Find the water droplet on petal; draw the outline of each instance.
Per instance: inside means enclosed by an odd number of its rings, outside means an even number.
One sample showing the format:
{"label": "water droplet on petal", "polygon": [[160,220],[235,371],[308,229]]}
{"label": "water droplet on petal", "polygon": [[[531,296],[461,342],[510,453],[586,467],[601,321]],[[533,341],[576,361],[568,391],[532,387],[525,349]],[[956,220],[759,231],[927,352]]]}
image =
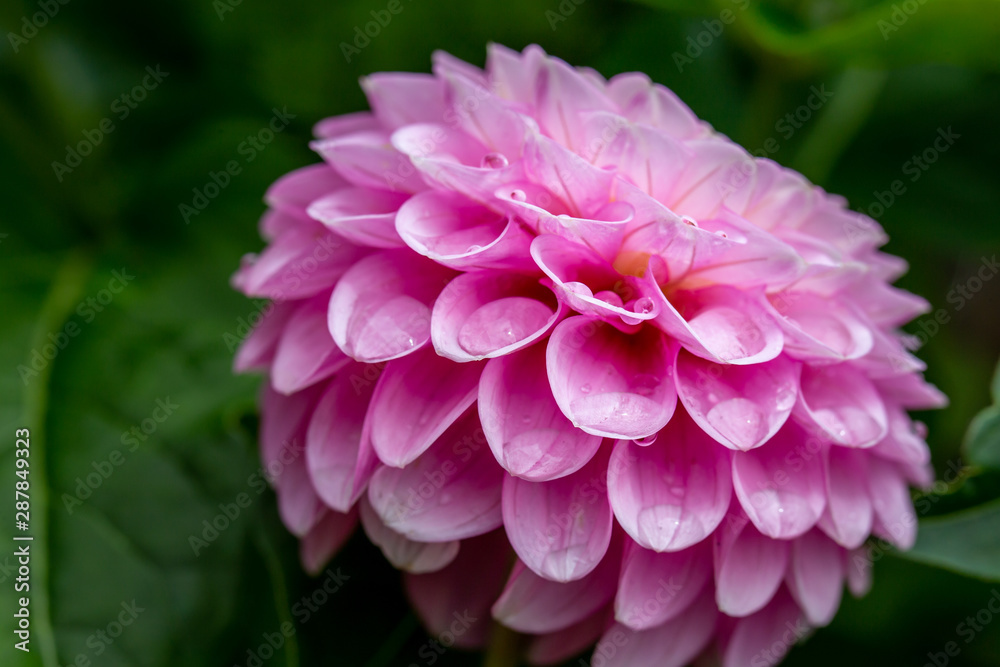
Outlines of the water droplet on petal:
{"label": "water droplet on petal", "polygon": [[656,433],[646,436],[642,438],[634,439],[633,441],[636,445],[643,446],[648,446],[652,444],[656,441],[657,437]]}
{"label": "water droplet on petal", "polygon": [[716,235],[723,238],[728,238],[727,234],[723,231],[719,230],[715,232]]}
{"label": "water droplet on petal", "polygon": [[469,254],[482,250],[483,246],[479,245],[471,245],[466,249],[466,253]]}
{"label": "water droplet on petal", "polygon": [[654,394],[661,384],[661,380],[658,376],[650,374],[639,374],[632,380],[632,391],[641,396],[648,397]]}
{"label": "water droplet on petal", "polygon": [[699,226],[696,220],[688,216],[682,216],[682,219],[685,224],[695,227],[699,227]]}
{"label": "water droplet on petal", "polygon": [[487,153],[482,159],[481,164],[482,168],[499,169],[507,167],[509,163],[508,159],[501,153]]}
{"label": "water droplet on petal", "polygon": [[592,391],[592,387],[588,382],[580,387],[580,392],[584,394],[588,394]]}
{"label": "water droplet on petal", "polygon": [[737,397],[718,403],[707,413],[706,418],[710,425],[716,429],[722,435],[742,450],[746,450],[755,446],[766,433],[767,422],[761,409],[751,400],[741,397]]}
{"label": "water droplet on petal", "polygon": [[653,300],[649,297],[641,297],[635,301],[632,307],[633,311],[640,314],[647,314],[653,311],[655,307]]}
{"label": "water droplet on petal", "polygon": [[527,199],[526,193],[523,190],[518,189],[511,191],[510,195],[511,199],[521,202],[525,202]]}

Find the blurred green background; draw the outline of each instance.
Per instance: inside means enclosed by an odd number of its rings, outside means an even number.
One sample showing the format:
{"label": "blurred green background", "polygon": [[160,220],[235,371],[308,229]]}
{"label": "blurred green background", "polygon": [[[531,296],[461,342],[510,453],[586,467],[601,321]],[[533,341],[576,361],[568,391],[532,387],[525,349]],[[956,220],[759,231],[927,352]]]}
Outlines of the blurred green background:
{"label": "blurred green background", "polygon": [[[846,600],[836,620],[791,652],[785,665],[925,665],[933,654],[955,666],[1000,666],[1000,614],[968,638],[957,626],[984,609],[1000,583],[1000,418],[989,384],[1000,352],[1000,281],[988,262],[1000,248],[1000,47],[1000,2],[993,0],[823,0],[614,2],[602,0],[400,0],[402,9],[365,44],[356,33],[389,3],[382,0],[303,1],[199,0],[144,4],[114,0],[6,0],[0,8],[0,336],[0,541],[13,536],[14,430],[31,429],[32,652],[13,651],[13,548],[0,550],[0,665],[239,665],[287,620],[297,631],[265,665],[430,666],[424,635],[401,595],[400,577],[359,534],[331,565],[349,577],[339,592],[306,621],[290,609],[319,585],[300,571],[295,540],[279,525],[271,491],[259,496],[197,557],[187,540],[242,491],[256,466],[256,377],[232,377],[230,339],[260,306],[231,291],[227,282],[243,253],[261,249],[256,229],[266,185],[295,167],[317,161],[307,146],[312,124],[327,116],[366,108],[357,77],[378,70],[429,71],[432,50],[443,49],[481,66],[490,40],[518,48],[536,42],[553,54],[606,75],[639,69],[677,92],[702,118],[747,147],[797,169],[879,219],[892,238],[886,249],[912,264],[900,285],[929,299],[937,311],[907,328],[928,341],[919,353],[953,404],[925,416],[938,472],[961,468],[961,478],[924,499],[922,539],[914,555],[879,559],[873,590],[864,601]],[[180,210],[232,159],[243,170],[187,223]],[[242,144],[269,121],[275,108],[295,118],[261,151]],[[109,643],[98,635],[135,599],[134,622]],[[482,655],[450,650],[432,664],[478,665]],[[808,107],[814,89],[833,93],[826,102]],[[958,136],[942,151],[939,131]],[[89,155],[66,155],[82,142]],[[953,640],[961,653],[942,654]]]}

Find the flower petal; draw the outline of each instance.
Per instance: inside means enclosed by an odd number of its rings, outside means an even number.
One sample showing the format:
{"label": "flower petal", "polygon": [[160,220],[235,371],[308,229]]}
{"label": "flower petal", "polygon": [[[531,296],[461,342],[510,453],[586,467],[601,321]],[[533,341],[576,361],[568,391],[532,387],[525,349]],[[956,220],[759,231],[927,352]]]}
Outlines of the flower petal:
{"label": "flower petal", "polygon": [[308,207],[307,214],[341,236],[358,245],[380,248],[393,248],[405,246],[396,231],[395,222],[396,214],[401,204],[407,199],[407,195],[398,192],[380,191],[367,188],[349,187],[316,199]]}
{"label": "flower petal", "polygon": [[403,249],[382,251],[356,263],[337,284],[330,299],[328,324],[334,340],[347,355],[359,361],[372,363],[399,358],[417,350],[430,339],[430,305],[455,273]]}
{"label": "flower petal", "polygon": [[712,575],[711,554],[707,540],[679,552],[659,553],[644,548],[629,540],[626,550],[615,600],[615,617],[618,622],[634,630],[645,630],[654,628],[686,611],[699,595],[703,594],[705,587]]}
{"label": "flower petal", "polygon": [[805,622],[803,614],[790,595],[782,588],[767,607],[753,615],[737,621],[733,630],[722,648],[723,656],[722,667],[745,667],[749,665],[764,667],[773,667],[780,663],[792,646],[812,630]]}
{"label": "flower petal", "polygon": [[791,542],[791,556],[786,578],[788,589],[805,614],[810,624],[819,627],[827,625],[833,618],[840,604],[845,579],[843,551],[840,547],[820,532],[814,530]]}
{"label": "flower petal", "polygon": [[727,529],[715,532],[714,548],[715,597],[720,611],[732,617],[744,617],[759,611],[773,598],[785,575],[789,554],[789,542],[782,540],[776,540],[761,534],[751,523],[743,520],[731,522]]}
{"label": "flower petal", "polygon": [[665,338],[657,330],[647,327],[632,336],[602,322],[579,316],[568,318],[557,325],[550,338],[547,349],[546,366],[553,395],[562,412],[579,428],[589,433],[606,437],[637,439],[655,434],[668,423],[676,408],[677,396],[672,378],[676,350],[669,347]]}
{"label": "flower petal", "polygon": [[[296,311],[300,301],[279,303],[271,302],[263,304],[246,318],[247,322],[239,319],[236,331],[242,340],[234,358],[233,367],[234,372],[241,373],[256,370],[266,370],[272,364],[277,346],[289,317]],[[230,335],[227,333],[224,338],[231,348]],[[240,327],[249,330],[240,335]],[[257,321],[253,322],[256,314]]]}
{"label": "flower petal", "polygon": [[477,396],[479,380],[484,364],[480,362],[458,365],[436,355],[432,349],[425,348],[412,355],[389,363],[378,383],[366,417],[366,426],[370,425],[372,444],[382,462],[390,466],[403,467],[411,463],[431,446],[474,402]]}
{"label": "flower petal", "polygon": [[818,521],[826,506],[823,454],[824,443],[810,437],[793,423],[788,423],[763,447],[748,451],[735,453],[732,462],[732,478],[735,491],[742,507],[759,531],[774,539],[790,539],[805,533]]}
{"label": "flower petal", "polygon": [[804,366],[801,377],[801,389],[798,402],[793,413],[797,421],[807,428],[815,426],[837,444],[860,448],[872,447],[888,433],[888,418],[884,404],[875,387],[865,375],[846,363],[826,367]]}
{"label": "flower petal", "polygon": [[800,366],[783,356],[761,364],[742,366],[715,364],[682,350],[678,356],[676,378],[678,394],[687,411],[703,430],[722,444],[734,450],[749,450],[764,444],[780,429],[791,413],[797,397]]}
{"label": "flower petal", "polygon": [[604,488],[607,471],[608,453],[599,453],[579,471],[560,479],[543,482],[532,482],[508,475],[503,484],[502,504],[504,524],[512,547],[525,565],[540,576],[553,581],[566,582],[580,579],[590,573],[604,557],[610,543],[612,530],[612,512],[605,493],[600,493]]}
{"label": "flower petal", "polygon": [[272,208],[301,217],[306,214],[306,210],[312,202],[319,198],[346,187],[348,183],[342,178],[328,164],[320,163],[294,170],[281,177],[270,186],[265,194],[265,202]]}
{"label": "flower petal", "polygon": [[[592,664],[596,664],[598,656],[610,655],[603,664],[609,667],[682,667],[691,663],[706,646],[714,634],[718,612],[709,596],[702,596],[689,607],[686,613],[673,618],[657,627],[642,631],[636,631],[619,624],[612,626],[597,645]],[[613,647],[615,651],[601,649],[606,645]]]}
{"label": "flower petal", "polygon": [[348,364],[350,360],[333,341],[326,323],[326,313],[330,297],[327,293],[322,293],[303,302],[289,319],[278,342],[271,370],[271,383],[280,393],[291,394],[327,378]]}
{"label": "flower petal", "polygon": [[566,476],[580,469],[594,456],[603,441],[601,437],[589,434],[575,427],[560,410],[552,395],[545,369],[545,346],[540,344],[488,361],[479,383],[478,408],[485,436],[496,459],[511,474],[530,481],[546,481]]}
{"label": "flower petal", "polygon": [[609,465],[608,488],[610,502],[619,523],[638,544],[654,551],[679,551],[700,542],[711,534],[723,519],[728,508],[732,490],[730,479],[730,451],[720,447],[699,429],[684,412],[679,412],[651,445],[640,446],[626,440],[616,443]]}
{"label": "flower petal", "polygon": [[333,556],[343,546],[353,533],[358,523],[358,512],[353,510],[345,514],[329,509],[301,540],[300,545],[300,559],[306,572],[313,576],[318,575]]}
{"label": "flower petal", "polygon": [[460,551],[460,541],[438,542],[421,542],[413,541],[387,527],[366,499],[362,498],[359,504],[361,522],[365,532],[372,543],[379,547],[387,559],[395,568],[416,574],[434,572],[442,569],[452,562]]}
{"label": "flower petal", "polygon": [[500,526],[503,522],[501,510],[501,490],[503,471],[495,463],[482,438],[476,413],[473,408],[454,424],[422,455],[405,468],[382,467],[376,471],[369,485],[368,499],[387,527],[412,540],[424,542],[438,542],[455,540],[483,534]]}
{"label": "flower petal", "polygon": [[329,139],[317,139],[309,145],[347,181],[357,186],[410,193],[423,191],[428,187],[407,155],[394,148],[386,131],[380,129],[359,131]]}
{"label": "flower petal", "polygon": [[873,534],[890,542],[902,550],[910,550],[916,541],[917,527],[917,520],[906,479],[893,463],[884,460],[876,456],[870,456],[868,461],[869,465],[869,489],[874,513]]}
{"label": "flower petal", "polygon": [[818,525],[828,536],[844,547],[850,549],[859,547],[868,537],[871,531],[873,519],[873,510],[869,492],[867,453],[845,447],[830,447],[827,452],[826,475],[826,485],[827,505]]}
{"label": "flower petal", "polygon": [[376,117],[382,126],[391,130],[407,124],[427,122],[440,122],[444,117],[445,110],[444,93],[444,86],[441,80],[429,74],[394,72],[380,72],[361,78],[361,86]]}

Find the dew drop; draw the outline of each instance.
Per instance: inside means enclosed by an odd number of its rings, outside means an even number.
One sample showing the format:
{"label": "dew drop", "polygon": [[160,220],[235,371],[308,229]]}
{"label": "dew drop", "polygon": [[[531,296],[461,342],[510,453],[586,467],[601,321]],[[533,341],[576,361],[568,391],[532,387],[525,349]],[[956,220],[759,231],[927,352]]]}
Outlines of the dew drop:
{"label": "dew drop", "polygon": [[697,221],[689,216],[682,216],[682,219],[685,224],[695,227],[699,227]]}
{"label": "dew drop", "polygon": [[510,195],[511,199],[521,202],[525,202],[527,199],[526,193],[523,190],[518,189],[511,191]]}
{"label": "dew drop", "polygon": [[655,306],[653,300],[649,297],[641,297],[635,301],[632,307],[633,311],[640,314],[647,314],[653,311]]}
{"label": "dew drop", "polygon": [[482,159],[481,164],[481,168],[500,169],[507,167],[509,163],[507,158],[502,153],[487,153]]}
{"label": "dew drop", "polygon": [[643,446],[648,446],[652,444],[656,441],[657,437],[656,433],[642,438],[634,439],[633,441],[636,445]]}
{"label": "dew drop", "polygon": [[580,392],[584,394],[588,394],[592,391],[592,386],[588,383],[583,385],[580,388]]}
{"label": "dew drop", "polygon": [[716,235],[723,238],[728,238],[728,235],[723,231],[719,230],[715,232]]}

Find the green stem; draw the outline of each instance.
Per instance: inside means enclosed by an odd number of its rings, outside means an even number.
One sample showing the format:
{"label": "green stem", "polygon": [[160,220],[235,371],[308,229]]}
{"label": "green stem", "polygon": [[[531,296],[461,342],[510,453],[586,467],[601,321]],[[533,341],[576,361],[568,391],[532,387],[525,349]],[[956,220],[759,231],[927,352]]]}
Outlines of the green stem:
{"label": "green stem", "polygon": [[520,660],[522,640],[522,636],[498,623],[494,623],[491,634],[490,642],[483,665],[483,667],[517,667],[521,664]]}

